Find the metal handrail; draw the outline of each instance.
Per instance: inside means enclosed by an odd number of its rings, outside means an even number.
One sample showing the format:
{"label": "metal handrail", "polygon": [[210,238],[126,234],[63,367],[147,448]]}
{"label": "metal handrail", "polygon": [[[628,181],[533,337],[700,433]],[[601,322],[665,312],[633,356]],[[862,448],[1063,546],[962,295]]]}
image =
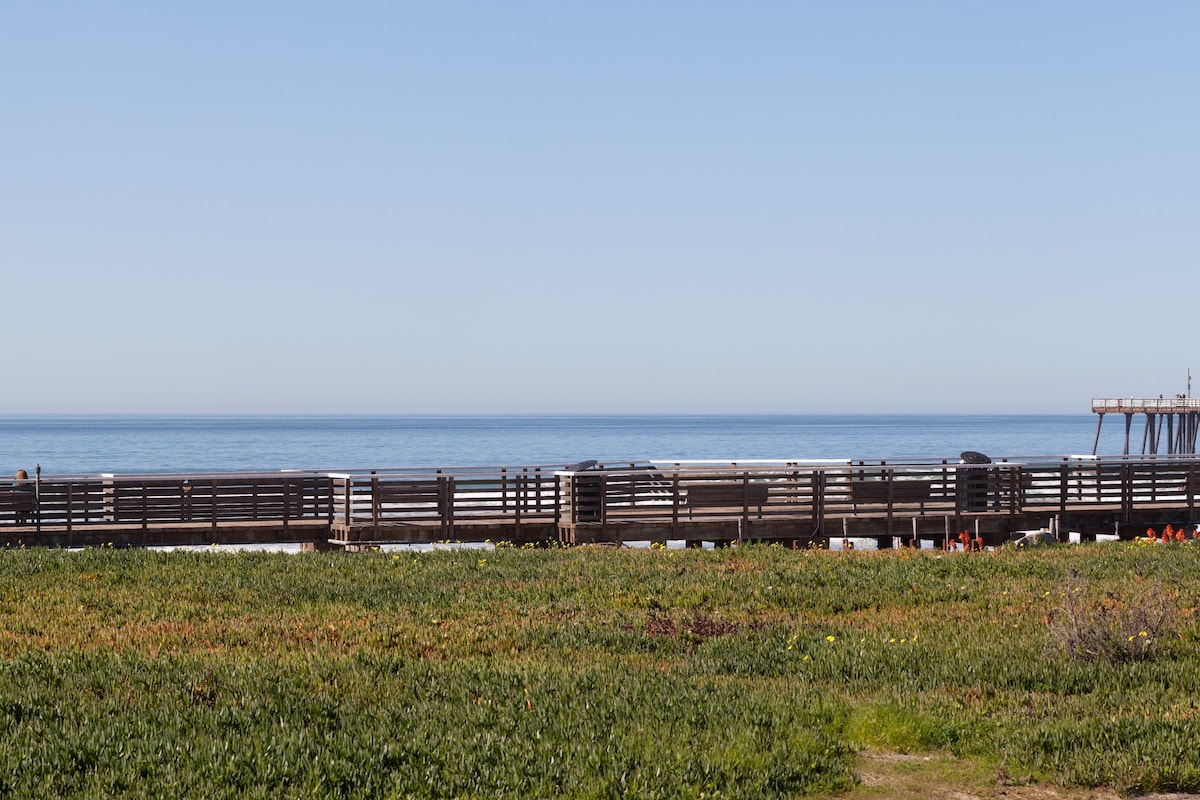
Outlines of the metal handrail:
{"label": "metal handrail", "polygon": [[1092,410],[1118,408],[1134,412],[1149,408],[1156,409],[1176,410],[1180,409],[1191,410],[1200,410],[1200,398],[1182,397],[1137,398],[1129,397],[1119,398],[1092,398]]}

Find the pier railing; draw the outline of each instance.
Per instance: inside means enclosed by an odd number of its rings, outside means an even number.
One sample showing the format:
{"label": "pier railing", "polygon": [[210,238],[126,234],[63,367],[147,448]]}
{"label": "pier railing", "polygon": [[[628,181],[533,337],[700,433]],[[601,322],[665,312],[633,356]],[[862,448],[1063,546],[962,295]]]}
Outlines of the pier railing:
{"label": "pier railing", "polygon": [[1143,413],[1148,410],[1166,413],[1185,411],[1200,411],[1200,398],[1185,397],[1151,398],[1092,398],[1092,412],[1119,413]]}
{"label": "pier railing", "polygon": [[672,524],[733,519],[748,521],[802,517],[820,521],[823,517],[875,513],[952,514],[970,510],[1016,510],[1020,503],[1016,465],[961,466],[948,463],[895,465],[878,462],[855,462],[852,466],[719,469],[672,469],[654,473],[608,470],[598,473],[564,474],[564,519],[571,523],[615,524],[656,520]]}
{"label": "pier railing", "polygon": [[109,476],[45,476],[29,482],[23,492],[11,489],[0,495],[0,522],[73,529],[101,526],[120,527],[203,523],[215,527],[222,522],[284,522],[303,519],[332,519],[333,483],[326,474],[286,473],[232,473],[185,475]]}
{"label": "pier railing", "polygon": [[1143,509],[1164,509],[1186,524],[1195,521],[1195,500],[1200,491],[1200,460],[1195,456],[1053,457],[969,464],[952,461],[844,461],[816,465],[801,462],[745,465],[589,464],[571,469],[542,466],[351,471],[122,476],[42,476],[33,495],[19,494],[15,488],[0,490],[0,528],[76,530],[196,529],[274,524],[285,538],[290,525],[321,526],[332,538],[348,541],[388,540],[387,532],[410,528],[412,541],[469,540],[545,537],[572,527],[642,525],[670,531],[705,523],[824,530],[832,520],[883,520],[888,532],[903,519],[985,517],[1091,512],[1127,522]]}
{"label": "pier railing", "polygon": [[554,467],[526,466],[522,467],[469,467],[450,470],[388,470],[365,472],[330,473],[333,486],[333,523],[336,530],[377,529],[398,526],[437,528],[439,538],[454,539],[456,525],[498,523],[520,527],[522,523],[558,521],[561,508],[560,482]]}
{"label": "pier railing", "polygon": [[1126,516],[1136,508],[1167,504],[1185,510],[1189,520],[1193,517],[1195,496],[1200,492],[1200,462],[1190,457],[1121,458],[1101,459],[1069,457],[1034,461],[1005,461],[987,464],[854,462],[844,466],[718,469],[668,469],[655,472],[612,470],[563,474],[563,520],[570,524],[613,524],[656,521],[672,525],[705,520],[769,521],[773,519],[807,518],[819,529],[826,519],[835,517],[1011,515],[1042,512],[1049,514],[1107,508]]}

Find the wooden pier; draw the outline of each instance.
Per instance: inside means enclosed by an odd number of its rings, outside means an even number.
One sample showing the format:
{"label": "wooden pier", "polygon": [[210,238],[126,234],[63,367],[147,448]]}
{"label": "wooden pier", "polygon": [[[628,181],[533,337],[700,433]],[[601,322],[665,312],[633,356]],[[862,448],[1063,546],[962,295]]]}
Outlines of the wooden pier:
{"label": "wooden pier", "polygon": [[452,542],[562,543],[567,544],[680,541],[687,543],[781,542],[791,546],[826,545],[838,539],[874,538],[880,547],[951,542],[963,533],[994,546],[1022,531],[1051,527],[1092,538],[1101,533],[1135,536],[1152,527],[1194,525],[1196,496],[1200,491],[1200,461],[1193,453],[1139,456],[1011,458],[980,465],[953,460],[896,462],[857,460],[820,463],[684,464],[637,462],[598,464],[355,471],[122,476],[38,476],[30,495],[11,489],[0,490],[0,540],[6,546],[139,546],[301,543],[320,548],[368,549],[389,544]]}
{"label": "wooden pier", "polygon": [[1200,430],[1200,400],[1186,395],[1165,398],[1160,395],[1158,399],[1134,398],[1108,398],[1092,399],[1092,411],[1099,415],[1093,449],[1095,455],[1098,445],[1101,428],[1105,414],[1122,414],[1125,418],[1123,454],[1128,455],[1130,451],[1130,437],[1134,415],[1144,415],[1144,421],[1141,454],[1154,456],[1162,451],[1164,427],[1166,431],[1166,454],[1196,454],[1197,435]]}

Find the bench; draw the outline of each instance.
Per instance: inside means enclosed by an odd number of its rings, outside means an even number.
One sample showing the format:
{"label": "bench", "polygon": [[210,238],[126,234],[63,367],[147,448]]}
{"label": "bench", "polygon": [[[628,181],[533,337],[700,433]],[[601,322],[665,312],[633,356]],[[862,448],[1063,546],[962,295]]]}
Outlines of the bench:
{"label": "bench", "polygon": [[0,489],[0,516],[7,516],[11,515],[14,522],[20,524],[33,521],[35,506],[35,497],[33,488],[31,485],[28,489],[22,490],[7,488]]}
{"label": "bench", "polygon": [[850,493],[853,510],[856,514],[858,504],[883,504],[889,502],[889,486],[892,505],[902,503],[918,503],[921,511],[923,511],[925,502],[930,498],[932,491],[932,481],[924,480],[897,480],[893,481],[854,481],[850,483]]}
{"label": "bench", "polygon": [[767,485],[756,483],[741,484],[729,483],[712,483],[686,485],[686,504],[689,510],[689,520],[692,514],[692,508],[725,508],[748,509],[755,506],[760,517],[762,512],[762,506],[768,502],[769,489]]}
{"label": "bench", "polygon": [[446,497],[444,485],[435,480],[407,480],[392,482],[381,480],[375,487],[374,504],[381,518],[411,518],[435,516],[440,517],[445,514],[448,502],[451,498]]}

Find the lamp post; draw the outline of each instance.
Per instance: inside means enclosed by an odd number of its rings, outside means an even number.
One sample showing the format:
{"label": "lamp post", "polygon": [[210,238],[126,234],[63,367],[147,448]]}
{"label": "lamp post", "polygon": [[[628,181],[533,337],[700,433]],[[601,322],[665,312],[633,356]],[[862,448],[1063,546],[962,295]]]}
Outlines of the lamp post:
{"label": "lamp post", "polygon": [[39,462],[35,467],[35,543],[40,544],[41,523],[40,510],[40,480],[41,468]]}

